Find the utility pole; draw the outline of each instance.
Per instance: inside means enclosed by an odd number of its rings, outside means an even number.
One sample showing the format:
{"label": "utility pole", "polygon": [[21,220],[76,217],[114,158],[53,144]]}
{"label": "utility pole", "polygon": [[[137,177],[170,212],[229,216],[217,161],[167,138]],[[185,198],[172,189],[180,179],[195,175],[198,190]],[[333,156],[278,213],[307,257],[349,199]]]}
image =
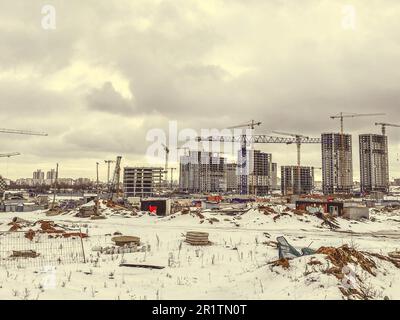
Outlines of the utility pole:
{"label": "utility pole", "polygon": [[96,195],[95,211],[95,215],[98,215],[99,199],[99,162],[96,162],[96,191],[97,197]]}
{"label": "utility pole", "polygon": [[51,210],[54,210],[55,202],[56,193],[56,189],[58,184],[58,168],[59,166],[57,162],[56,167],[55,180],[53,188],[53,198]]}

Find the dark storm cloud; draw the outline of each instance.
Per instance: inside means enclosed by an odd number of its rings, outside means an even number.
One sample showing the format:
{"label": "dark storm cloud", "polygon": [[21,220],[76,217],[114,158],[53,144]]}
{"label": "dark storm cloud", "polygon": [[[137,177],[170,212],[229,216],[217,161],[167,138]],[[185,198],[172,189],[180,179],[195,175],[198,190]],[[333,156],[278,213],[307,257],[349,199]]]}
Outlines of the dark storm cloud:
{"label": "dark storm cloud", "polygon": [[[356,11],[356,29],[350,30],[342,28],[343,4],[331,1],[197,1],[193,0],[135,1],[17,1],[3,2],[0,12],[0,72],[1,120],[5,126],[50,132],[49,138],[2,136],[3,148],[23,152],[27,157],[18,159],[18,164],[27,168],[33,157],[38,163],[61,158],[75,163],[74,169],[92,167],[93,159],[122,153],[134,160],[144,156],[147,144],[145,140],[146,132],[153,128],[168,129],[168,120],[178,120],[179,128],[222,128],[253,119],[264,122],[257,132],[268,133],[274,130],[298,132],[317,137],[322,132],[339,130],[339,122],[328,117],[339,112],[386,112],[386,117],[350,119],[345,121],[345,128],[353,133],[353,145],[357,146],[357,133],[380,132],[372,123],[379,121],[400,122],[399,102],[400,62],[399,36],[400,32],[400,4],[395,1],[352,1]],[[57,11],[57,30],[46,31],[40,27],[42,4],[53,4]],[[285,146],[264,145],[261,149],[274,152],[274,159],[283,164],[295,159],[295,149]],[[306,163],[320,165],[319,146],[306,146],[303,158]],[[390,137],[392,150],[396,150],[400,136],[393,128]],[[29,175],[18,172],[16,167],[14,176]],[[357,151],[356,147],[354,161],[357,168]]]}

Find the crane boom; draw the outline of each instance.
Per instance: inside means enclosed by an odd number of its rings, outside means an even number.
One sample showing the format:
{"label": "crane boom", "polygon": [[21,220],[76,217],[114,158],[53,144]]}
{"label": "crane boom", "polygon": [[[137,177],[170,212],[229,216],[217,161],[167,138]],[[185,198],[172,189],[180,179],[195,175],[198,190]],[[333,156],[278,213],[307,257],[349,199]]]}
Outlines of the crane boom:
{"label": "crane boom", "polygon": [[10,129],[0,128],[0,133],[14,134],[29,135],[45,136],[49,136],[48,135],[47,133],[39,132],[30,131],[22,130]]}
{"label": "crane boom", "polygon": [[[295,143],[298,147],[298,169],[300,169],[299,162],[300,164],[299,151],[299,145],[303,143],[308,144],[321,144],[321,138],[313,138],[297,135],[293,138],[283,137],[264,135],[254,135],[250,136],[243,135],[239,136],[220,136],[198,137],[196,138],[196,142],[205,141],[234,142],[241,143],[242,147],[241,158],[246,156],[245,146],[249,143],[266,143],[293,144]],[[247,182],[245,178],[245,174],[240,174],[240,185],[241,193],[246,192],[247,188]],[[242,168],[246,165],[245,158],[241,160],[243,161]],[[238,165],[239,167],[241,159],[239,156]],[[300,186],[298,186],[299,191],[300,193]]]}
{"label": "crane boom", "polygon": [[337,115],[330,116],[331,119],[340,119],[341,130],[340,133],[343,134],[344,132],[344,118],[365,117],[363,116],[376,116],[385,115],[385,113],[373,113],[363,114],[351,113],[347,114],[343,112],[341,112]]}
{"label": "crane boom", "polygon": [[303,135],[298,133],[288,133],[284,132],[274,131],[274,133],[293,137],[296,141],[297,151],[297,194],[301,194],[301,177],[300,179],[301,173],[301,149],[302,139],[309,139],[309,137]]}
{"label": "crane boom", "polygon": [[[265,135],[255,135],[250,137],[246,136],[245,139],[245,143],[278,143],[291,144],[297,142],[296,138],[290,138],[273,136]],[[208,141],[231,142],[242,142],[242,136],[212,136],[208,137],[196,137],[196,142],[204,141]],[[316,144],[321,143],[321,138],[313,138],[303,137],[300,141],[307,144]]]}
{"label": "crane boom", "polygon": [[260,126],[261,124],[261,122],[258,122],[254,120],[252,120],[247,123],[239,125],[233,126],[228,127],[227,129],[242,128],[249,127],[247,128],[254,129],[255,127],[256,126]]}
{"label": "crane boom", "polygon": [[20,153],[18,152],[14,152],[10,153],[0,154],[0,157],[8,157],[20,155]]}

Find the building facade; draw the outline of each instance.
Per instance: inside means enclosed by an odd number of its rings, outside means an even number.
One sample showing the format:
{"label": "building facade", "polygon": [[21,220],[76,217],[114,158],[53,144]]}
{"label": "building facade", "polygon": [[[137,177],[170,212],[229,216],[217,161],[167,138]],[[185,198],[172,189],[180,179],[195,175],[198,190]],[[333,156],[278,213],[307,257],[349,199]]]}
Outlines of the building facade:
{"label": "building facade", "polygon": [[[283,195],[304,194],[310,194],[314,187],[314,168],[312,167],[301,166],[300,169],[296,166],[281,166],[281,191]],[[300,181],[300,191],[299,188],[299,179]],[[300,178],[299,175],[299,170],[300,172]]]}
{"label": "building facade", "polygon": [[123,188],[124,198],[133,197],[150,197],[155,195],[161,191],[163,179],[163,176],[165,172],[164,168],[160,167],[125,167],[123,173]]}
{"label": "building facade", "polygon": [[273,177],[272,168],[272,154],[262,152],[258,150],[245,150],[246,154],[244,155],[244,150],[238,150],[238,181],[240,194],[257,195],[267,195],[272,189],[272,175]]}
{"label": "building facade", "polygon": [[227,189],[226,166],[226,158],[222,157],[215,153],[202,151],[190,151],[188,155],[180,157],[180,164],[179,187],[181,191],[193,193],[212,192],[225,192]]}
{"label": "building facade", "polygon": [[322,186],[324,194],[345,193],[350,193],[353,188],[353,177],[352,154],[352,138],[350,134],[330,133],[323,133],[321,136],[322,162]]}
{"label": "building facade", "polygon": [[37,169],[37,170],[33,172],[33,185],[41,185],[45,183],[45,174],[41,169]]}
{"label": "building facade", "polygon": [[360,134],[359,139],[360,165],[360,184],[361,192],[365,192],[367,193],[375,191],[388,192],[389,190],[389,174],[388,151],[387,136],[376,134]]}
{"label": "building facade", "polygon": [[236,192],[238,189],[238,183],[237,168],[237,164],[235,163],[229,163],[227,164],[226,165],[226,181],[227,191],[234,192]]}
{"label": "building facade", "polygon": [[279,190],[278,179],[278,164],[276,163],[272,163],[271,167],[272,173],[271,184],[271,188],[274,190]]}

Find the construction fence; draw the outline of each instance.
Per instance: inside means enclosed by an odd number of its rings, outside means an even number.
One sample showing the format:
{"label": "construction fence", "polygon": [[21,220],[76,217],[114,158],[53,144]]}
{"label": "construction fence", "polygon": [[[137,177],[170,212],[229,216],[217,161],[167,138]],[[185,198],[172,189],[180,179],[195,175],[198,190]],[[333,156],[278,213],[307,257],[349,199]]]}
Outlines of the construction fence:
{"label": "construction fence", "polygon": [[20,268],[31,267],[54,266],[66,264],[85,262],[85,254],[83,240],[80,236],[67,237],[59,236],[51,236],[45,233],[38,233],[32,238],[27,237],[27,233],[23,231],[0,232],[0,267]]}

